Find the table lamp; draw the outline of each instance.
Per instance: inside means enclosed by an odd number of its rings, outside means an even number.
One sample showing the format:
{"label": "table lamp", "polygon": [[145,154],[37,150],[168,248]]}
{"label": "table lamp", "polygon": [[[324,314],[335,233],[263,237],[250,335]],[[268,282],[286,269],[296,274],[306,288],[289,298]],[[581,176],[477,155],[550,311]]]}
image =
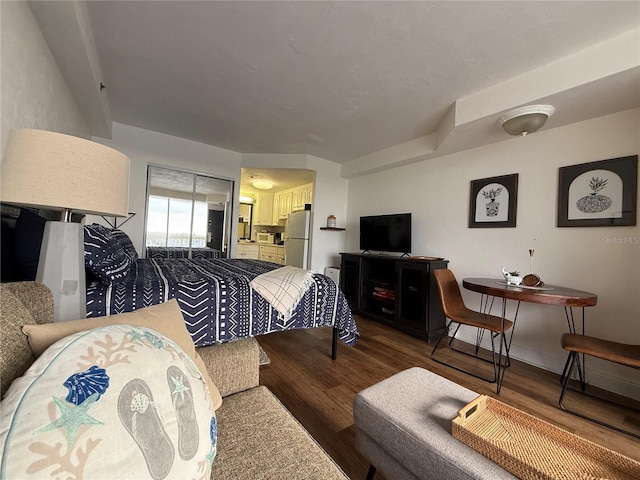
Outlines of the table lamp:
{"label": "table lamp", "polygon": [[86,287],[84,253],[84,230],[82,224],[71,222],[71,212],[115,216],[126,216],[128,212],[129,168],[129,159],[121,153],[103,145],[73,136],[47,131],[32,129],[15,129],[10,132],[2,161],[0,199],[5,203],[62,211],[60,221],[48,221],[45,226],[37,272],[36,280],[48,286],[54,297],[54,322],[77,319],[86,317]]}

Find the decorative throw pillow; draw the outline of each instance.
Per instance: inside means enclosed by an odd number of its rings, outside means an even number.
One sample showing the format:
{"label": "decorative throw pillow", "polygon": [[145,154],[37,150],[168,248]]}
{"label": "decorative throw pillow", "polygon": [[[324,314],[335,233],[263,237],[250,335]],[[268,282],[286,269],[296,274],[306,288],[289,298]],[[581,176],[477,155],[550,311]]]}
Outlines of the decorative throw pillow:
{"label": "decorative throw pillow", "polygon": [[109,284],[116,280],[124,279],[128,274],[133,263],[130,256],[126,254],[120,242],[114,237],[109,229],[101,225],[95,223],[84,227],[84,250],[85,264],[88,269],[105,283]]}
{"label": "decorative throw pillow", "polygon": [[140,327],[147,327],[155,330],[174,341],[188,354],[192,357],[209,387],[211,398],[216,410],[222,403],[222,399],[218,390],[211,378],[200,356],[196,351],[191,337],[185,325],[183,317],[176,299],[171,299],[164,303],[144,308],[131,312],[116,315],[37,325],[24,325],[22,330],[28,338],[32,350],[36,357],[41,355],[47,348],[60,339],[78,332],[108,325],[125,324]]}
{"label": "decorative throw pillow", "polygon": [[208,478],[216,451],[216,418],[207,387],[192,360],[176,343],[151,329],[120,325],[112,325],[75,334],[58,341],[33,363],[29,370],[12,384],[0,406],[3,412],[0,430],[0,446],[2,453],[2,474],[7,478],[80,478],[163,479]]}
{"label": "decorative throw pillow", "polygon": [[130,238],[123,230],[113,229],[109,231],[114,239],[120,244],[123,249],[125,254],[129,257],[132,264],[136,262],[138,258],[137,252]]}

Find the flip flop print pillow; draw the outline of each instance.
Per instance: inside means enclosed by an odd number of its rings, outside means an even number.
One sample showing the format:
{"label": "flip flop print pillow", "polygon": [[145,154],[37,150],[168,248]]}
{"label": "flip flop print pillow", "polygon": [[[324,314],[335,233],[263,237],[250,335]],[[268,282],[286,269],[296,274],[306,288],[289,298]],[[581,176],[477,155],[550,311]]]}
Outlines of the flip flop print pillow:
{"label": "flip flop print pillow", "polygon": [[0,465],[0,478],[54,478],[77,479],[108,478],[131,479],[209,479],[216,450],[217,427],[215,413],[207,385],[192,359],[177,344],[151,329],[124,325],[113,325],[82,332],[64,338],[47,349],[34,363],[24,376],[13,382],[1,404],[0,443],[2,458]]}

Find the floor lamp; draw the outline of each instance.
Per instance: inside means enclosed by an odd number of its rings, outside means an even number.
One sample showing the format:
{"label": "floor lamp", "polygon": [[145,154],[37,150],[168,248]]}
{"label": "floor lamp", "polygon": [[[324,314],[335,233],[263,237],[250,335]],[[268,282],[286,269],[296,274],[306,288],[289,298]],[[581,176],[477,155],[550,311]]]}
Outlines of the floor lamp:
{"label": "floor lamp", "polygon": [[2,163],[0,198],[1,202],[61,211],[60,221],[48,221],[45,226],[36,279],[49,287],[54,297],[54,322],[86,318],[86,288],[84,256],[84,232],[82,224],[70,222],[72,212],[87,214],[115,216],[128,216],[129,159],[123,154],[101,144],[69,135],[34,129],[14,129],[9,134]]}

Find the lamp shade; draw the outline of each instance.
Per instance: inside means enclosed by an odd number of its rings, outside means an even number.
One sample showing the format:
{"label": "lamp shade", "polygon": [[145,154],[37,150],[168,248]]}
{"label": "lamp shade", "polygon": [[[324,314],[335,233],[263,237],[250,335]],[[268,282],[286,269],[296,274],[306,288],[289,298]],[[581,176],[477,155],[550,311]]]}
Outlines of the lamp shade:
{"label": "lamp shade", "polygon": [[60,133],[33,129],[13,129],[9,134],[2,165],[0,198],[2,202],[50,209],[71,210],[82,213],[115,216],[128,216],[129,175],[130,165],[129,158],[116,150],[88,140]]}

